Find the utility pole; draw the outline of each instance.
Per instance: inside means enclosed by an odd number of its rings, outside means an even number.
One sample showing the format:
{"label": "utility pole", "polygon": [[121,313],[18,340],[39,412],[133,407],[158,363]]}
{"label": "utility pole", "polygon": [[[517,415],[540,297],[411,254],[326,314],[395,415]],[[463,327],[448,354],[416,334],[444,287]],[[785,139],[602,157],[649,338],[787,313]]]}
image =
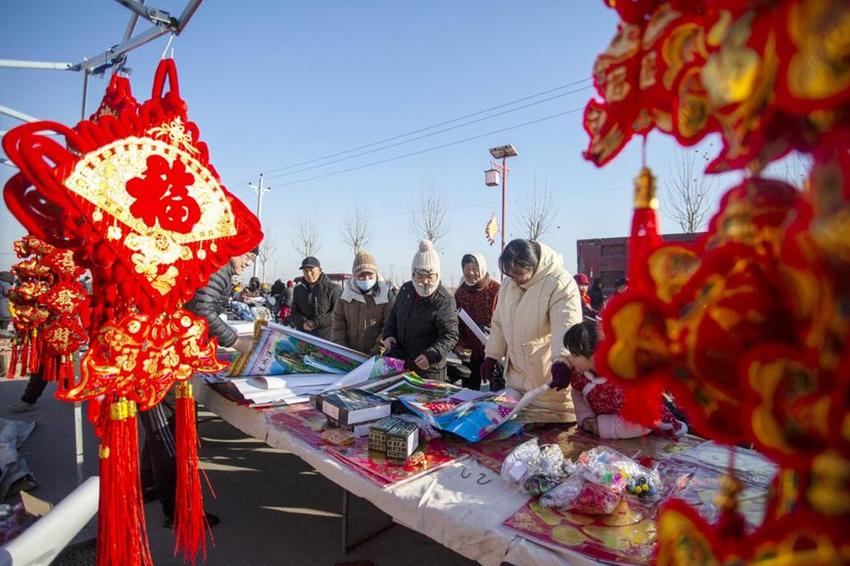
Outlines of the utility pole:
{"label": "utility pole", "polygon": [[[262,211],[262,202],[264,193],[270,190],[270,187],[264,187],[264,181],[263,174],[260,172],[258,184],[249,183],[249,186],[257,192],[257,196],[256,215],[262,227],[262,219],[261,215]],[[258,261],[255,259],[253,266],[253,276],[256,277],[257,273]]]}

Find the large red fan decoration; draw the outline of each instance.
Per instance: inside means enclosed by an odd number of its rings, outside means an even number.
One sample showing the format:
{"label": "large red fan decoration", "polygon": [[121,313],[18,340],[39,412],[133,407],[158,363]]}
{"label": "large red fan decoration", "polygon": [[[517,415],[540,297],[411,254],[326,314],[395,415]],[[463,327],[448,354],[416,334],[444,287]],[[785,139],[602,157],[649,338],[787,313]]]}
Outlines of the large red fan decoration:
{"label": "large red fan decoration", "polygon": [[[174,60],[163,60],[156,71],[151,99],[138,105],[124,76],[114,75],[103,101],[92,119],[70,128],[54,122],[36,122],[13,129],[3,139],[5,152],[22,171],[8,182],[4,194],[9,209],[33,235],[58,248],[72,250],[79,263],[92,272],[93,290],[88,327],[93,341],[81,364],[81,379],[59,393],[66,400],[100,403],[96,418],[101,440],[101,470],[102,486],[99,525],[99,564],[150,563],[139,488],[136,413],[154,407],[174,384],[178,382],[178,470],[183,470],[178,488],[177,531],[178,545],[191,560],[205,547],[202,501],[197,474],[197,442],[190,385],[186,382],[194,372],[217,371],[223,367],[215,358],[216,341],[208,339],[206,323],[181,307],[230,258],[255,249],[262,236],[257,218],[222,186],[196,125],[187,118],[187,106],[180,96]],[[47,306],[77,299],[69,288],[43,294]]]}
{"label": "large red fan decoration", "polygon": [[[764,522],[755,532],[745,533],[737,514],[735,478],[723,489],[720,522],[710,526],[681,501],[668,504],[659,517],[659,565],[834,564],[850,562],[850,263],[850,41],[850,4],[845,0],[630,0],[607,1],[623,19],[611,45],[597,60],[594,74],[601,99],[589,102],[584,119],[591,138],[586,157],[601,166],[614,157],[632,136],[658,127],[687,146],[716,131],[724,143],[709,172],[744,169],[749,175],[725,194],[705,236],[694,245],[666,244],[657,238],[644,182],[639,181],[629,251],[630,291],[613,299],[603,312],[605,337],[595,357],[600,370],[625,386],[627,400],[645,396],[646,386],[672,391],[699,432],[730,444],[751,443],[780,464]],[[803,190],[760,175],[767,164],[793,150],[809,155],[813,163]]]}

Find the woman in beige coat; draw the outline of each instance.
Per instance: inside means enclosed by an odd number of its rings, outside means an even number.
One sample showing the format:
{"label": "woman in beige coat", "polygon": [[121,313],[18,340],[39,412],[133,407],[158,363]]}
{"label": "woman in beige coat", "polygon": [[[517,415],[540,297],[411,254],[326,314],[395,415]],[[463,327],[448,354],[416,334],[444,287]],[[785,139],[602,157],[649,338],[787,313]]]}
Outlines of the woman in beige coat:
{"label": "woman in beige coat", "polygon": [[491,334],[485,349],[486,358],[481,368],[482,380],[489,380],[499,359],[505,358],[506,385],[523,393],[548,383],[551,389],[538,398],[533,406],[545,410],[537,420],[564,422],[576,420],[570,396],[566,392],[572,371],[566,363],[569,354],[564,346],[563,337],[570,327],[582,321],[582,314],[579,289],[573,278],[564,268],[562,257],[550,248],[537,242],[517,239],[510,242],[503,251],[499,259],[500,269],[508,278],[502,285],[491,327]]}

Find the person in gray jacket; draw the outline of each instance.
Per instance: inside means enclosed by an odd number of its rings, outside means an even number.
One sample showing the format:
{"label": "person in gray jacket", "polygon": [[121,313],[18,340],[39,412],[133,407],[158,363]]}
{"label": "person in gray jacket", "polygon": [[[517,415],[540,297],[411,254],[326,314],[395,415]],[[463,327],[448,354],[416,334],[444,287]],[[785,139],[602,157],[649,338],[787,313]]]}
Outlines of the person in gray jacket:
{"label": "person in gray jacket", "polygon": [[14,277],[12,273],[8,271],[0,272],[0,331],[6,330],[10,324],[12,319],[9,307],[9,294],[13,286],[14,281]]}
{"label": "person in gray jacket", "polygon": [[234,276],[240,275],[252,264],[256,257],[256,250],[233,258],[223,267],[212,275],[207,285],[197,290],[194,296],[185,306],[186,310],[207,319],[209,330],[209,336],[217,338],[220,346],[233,348],[241,352],[249,351],[254,341],[248,336],[238,337],[236,331],[219,316],[226,311],[231,300],[233,286],[232,281]]}

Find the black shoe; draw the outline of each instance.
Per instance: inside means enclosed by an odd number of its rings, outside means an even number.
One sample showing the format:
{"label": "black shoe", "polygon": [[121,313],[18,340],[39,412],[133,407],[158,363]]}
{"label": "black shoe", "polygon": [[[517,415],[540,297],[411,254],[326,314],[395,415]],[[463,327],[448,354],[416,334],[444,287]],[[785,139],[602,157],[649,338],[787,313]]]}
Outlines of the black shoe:
{"label": "black shoe", "polygon": [[[206,521],[210,528],[214,528],[220,523],[220,519],[217,515],[207,512],[205,512]],[[166,517],[163,522],[163,527],[171,529],[174,525],[174,517]]]}

